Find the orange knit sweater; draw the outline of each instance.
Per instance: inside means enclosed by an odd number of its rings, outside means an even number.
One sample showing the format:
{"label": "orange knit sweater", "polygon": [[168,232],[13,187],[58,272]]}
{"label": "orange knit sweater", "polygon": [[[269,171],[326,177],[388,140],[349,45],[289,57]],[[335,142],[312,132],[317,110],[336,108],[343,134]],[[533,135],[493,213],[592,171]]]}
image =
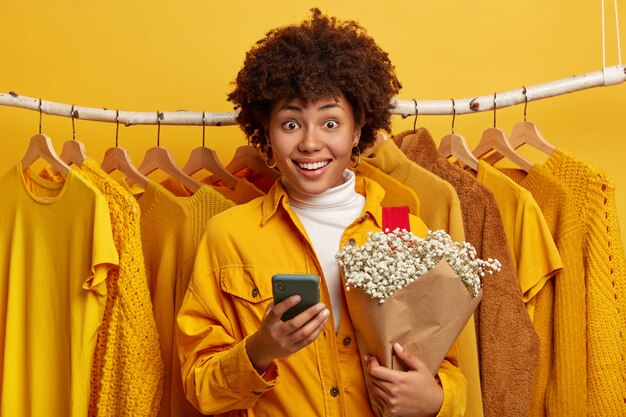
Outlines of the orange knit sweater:
{"label": "orange knit sweater", "polygon": [[531,192],[542,212],[559,251],[563,264],[563,269],[556,274],[536,296],[535,312],[533,324],[541,340],[540,359],[535,382],[530,417],[551,416],[583,417],[587,415],[587,385],[581,382],[587,380],[586,317],[585,283],[582,250],[582,224],[578,215],[573,197],[565,185],[561,184],[547,169],[535,164],[527,175],[524,170],[503,168],[500,170]]}
{"label": "orange knit sweater", "polygon": [[568,186],[574,195],[575,203],[583,225],[583,254],[587,293],[587,327],[588,415],[599,417],[626,416],[626,319],[626,271],[624,255],[615,202],[615,188],[613,182],[604,171],[583,162],[557,148],[552,154],[545,165],[560,182]]}

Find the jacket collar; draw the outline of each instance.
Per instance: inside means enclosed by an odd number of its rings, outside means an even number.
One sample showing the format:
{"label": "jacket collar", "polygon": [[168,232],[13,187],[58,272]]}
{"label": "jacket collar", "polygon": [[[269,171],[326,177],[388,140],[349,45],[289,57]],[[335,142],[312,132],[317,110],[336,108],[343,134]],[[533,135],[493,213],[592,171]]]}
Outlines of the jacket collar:
{"label": "jacket collar", "polygon": [[[357,192],[365,197],[365,202],[363,214],[367,214],[372,217],[378,226],[382,228],[382,213],[381,204],[385,193],[383,188],[374,181],[368,178],[358,175],[355,179],[355,187]],[[264,225],[271,217],[275,215],[279,207],[282,206],[282,208],[291,214],[292,210],[289,204],[289,197],[281,179],[278,179],[274,184],[265,197],[262,203],[262,214],[261,225]]]}

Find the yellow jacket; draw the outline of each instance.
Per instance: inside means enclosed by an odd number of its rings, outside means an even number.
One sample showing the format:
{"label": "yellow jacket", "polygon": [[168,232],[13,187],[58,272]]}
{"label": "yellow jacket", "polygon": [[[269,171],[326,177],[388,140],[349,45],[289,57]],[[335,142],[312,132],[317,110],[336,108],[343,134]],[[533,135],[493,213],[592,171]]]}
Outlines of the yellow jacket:
{"label": "yellow jacket", "polygon": [[[277,273],[306,273],[321,276],[321,300],[330,308],[331,304],[323,273],[304,228],[289,204],[287,195],[281,181],[277,182],[266,196],[227,210],[211,219],[198,249],[194,272],[178,316],[177,344],[182,366],[183,385],[188,399],[204,413],[225,416],[372,416],[353,329],[343,298],[339,332],[335,335],[332,316],[324,331],[313,343],[287,359],[277,361],[266,373],[264,378],[255,371],[247,356],[245,345],[247,338],[257,330],[267,305],[272,299],[271,276]],[[378,184],[366,178],[356,178],[356,191],[367,197],[362,216],[347,228],[342,238],[341,247],[351,238],[361,245],[366,240],[368,231],[381,231],[381,203],[384,192]],[[458,356],[455,344],[438,371],[444,391],[444,402],[439,416],[461,416],[465,408],[466,382],[458,367]],[[426,228],[418,217],[410,217],[413,233],[425,235]]]}

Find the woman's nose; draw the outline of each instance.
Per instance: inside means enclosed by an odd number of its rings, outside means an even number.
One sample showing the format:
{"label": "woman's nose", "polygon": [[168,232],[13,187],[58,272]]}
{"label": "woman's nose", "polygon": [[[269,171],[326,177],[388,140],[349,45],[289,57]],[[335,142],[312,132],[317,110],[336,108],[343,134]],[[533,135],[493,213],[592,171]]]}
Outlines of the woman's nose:
{"label": "woman's nose", "polygon": [[303,130],[303,135],[299,145],[300,150],[309,152],[314,151],[320,149],[321,143],[318,137],[319,133],[314,130],[316,129],[311,128],[307,128]]}

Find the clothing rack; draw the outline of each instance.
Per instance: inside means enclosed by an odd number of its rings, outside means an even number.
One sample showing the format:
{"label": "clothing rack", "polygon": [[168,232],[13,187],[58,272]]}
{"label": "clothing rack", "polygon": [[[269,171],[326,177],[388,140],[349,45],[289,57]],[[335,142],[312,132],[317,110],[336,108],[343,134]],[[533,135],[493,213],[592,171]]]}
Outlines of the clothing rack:
{"label": "clothing rack", "polygon": [[[498,93],[469,98],[441,100],[392,100],[392,114],[406,117],[412,115],[455,115],[487,111],[506,107],[595,87],[620,84],[626,81],[626,67],[620,64],[595,71],[541,84]],[[236,125],[237,112],[195,112],[183,110],[172,112],[141,112],[121,111],[102,108],[95,108],[57,103],[20,95],[13,92],[0,93],[0,105],[23,108],[38,111],[45,114],[95,121],[121,123],[127,126],[136,125],[166,125],[215,126]]]}

